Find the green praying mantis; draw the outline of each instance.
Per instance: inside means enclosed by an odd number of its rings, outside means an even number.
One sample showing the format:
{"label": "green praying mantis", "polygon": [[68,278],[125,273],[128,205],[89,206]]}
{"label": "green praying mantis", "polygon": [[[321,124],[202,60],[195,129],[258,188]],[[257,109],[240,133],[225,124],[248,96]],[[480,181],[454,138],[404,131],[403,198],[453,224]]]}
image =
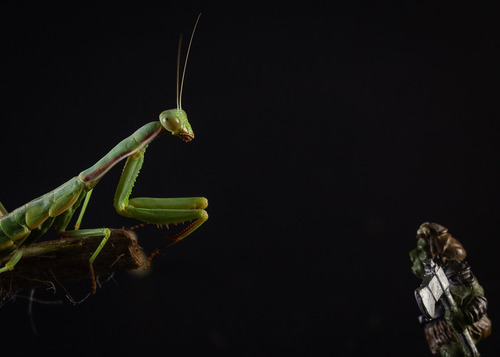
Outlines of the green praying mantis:
{"label": "green praying mantis", "polygon": [[[35,242],[53,225],[61,237],[85,238],[95,236],[103,236],[102,241],[89,259],[89,266],[93,293],[96,293],[96,282],[94,274],[93,264],[110,236],[110,228],[79,229],[93,189],[104,175],[120,161],[127,159],[114,196],[114,207],[120,215],[137,219],[146,223],[164,225],[186,223],[186,227],[173,237],[173,241],[168,246],[176,243],[190,234],[208,219],[208,214],[204,209],[209,205],[205,197],[167,198],[152,198],[146,197],[130,198],[131,191],[143,162],[146,148],[154,140],[167,133],[178,137],[185,142],[189,142],[195,137],[185,111],[181,107],[182,91],[186,67],[193,36],[201,14],[200,13],[195,23],[189,43],[183,68],[181,83],[179,88],[180,59],[181,47],[179,42],[177,65],[177,108],[163,111],[159,116],[159,120],[146,124],[118,144],[94,165],[53,190],[37,198],[10,212],[0,203],[0,258],[10,257],[8,261],[0,270],[0,274],[13,269],[23,256],[24,248]],[[81,205],[81,209],[73,230],[67,230],[68,225],[75,212]]]}

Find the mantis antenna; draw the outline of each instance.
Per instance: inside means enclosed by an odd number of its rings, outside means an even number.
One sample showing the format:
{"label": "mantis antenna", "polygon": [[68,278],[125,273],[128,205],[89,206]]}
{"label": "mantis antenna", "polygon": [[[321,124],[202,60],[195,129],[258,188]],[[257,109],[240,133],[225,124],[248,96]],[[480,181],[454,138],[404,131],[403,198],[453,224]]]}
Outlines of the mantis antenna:
{"label": "mantis antenna", "polygon": [[201,16],[201,12],[198,16],[192,31],[186,54],[185,60],[183,68],[181,81],[180,84],[180,91],[179,88],[180,60],[181,52],[182,33],[179,39],[178,53],[177,64],[177,108],[182,110],[181,104],[183,87],[185,74],[189,55],[194,34],[200,18]]}

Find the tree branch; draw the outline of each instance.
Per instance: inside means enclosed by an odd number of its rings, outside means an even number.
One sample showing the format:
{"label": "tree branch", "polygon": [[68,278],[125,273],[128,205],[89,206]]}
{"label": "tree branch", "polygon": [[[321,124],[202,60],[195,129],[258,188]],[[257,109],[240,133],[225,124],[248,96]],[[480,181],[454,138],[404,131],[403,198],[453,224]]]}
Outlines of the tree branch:
{"label": "tree branch", "polygon": [[[41,285],[71,280],[90,279],[89,259],[103,238],[99,236],[86,238],[67,238],[33,244],[25,248],[23,256],[13,270],[0,274],[0,292],[15,292],[23,289],[27,289]],[[101,275],[108,275],[118,271],[137,269],[144,264],[145,259],[132,231],[121,229],[112,229],[110,238],[93,264],[96,276]],[[10,257],[0,260],[0,266],[4,265]]]}

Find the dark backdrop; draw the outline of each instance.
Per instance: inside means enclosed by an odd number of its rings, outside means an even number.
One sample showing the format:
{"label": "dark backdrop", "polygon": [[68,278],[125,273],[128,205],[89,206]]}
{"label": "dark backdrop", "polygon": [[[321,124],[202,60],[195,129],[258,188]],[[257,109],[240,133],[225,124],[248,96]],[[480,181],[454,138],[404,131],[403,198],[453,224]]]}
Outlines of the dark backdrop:
{"label": "dark backdrop", "polygon": [[[210,220],[190,237],[157,257],[149,274],[141,279],[123,272],[83,303],[73,307],[60,288],[55,295],[41,289],[34,296],[45,301],[62,300],[64,305],[33,304],[30,314],[39,334],[32,333],[26,292],[0,309],[1,332],[4,355],[30,354],[112,355],[194,354],[269,355],[301,352],[310,355],[429,356],[416,316],[418,312],[412,292],[420,282],[411,274],[408,252],[415,244],[415,233],[421,222],[434,221],[448,227],[467,249],[469,262],[486,291],[494,327],[500,319],[497,237],[500,228],[498,142],[499,25],[497,4],[487,1],[441,3],[404,1],[374,5],[314,5],[294,1],[280,6],[180,1],[112,6],[80,4],[55,7],[21,2],[1,9],[1,150],[0,200],[10,210],[52,189],[93,164],[116,143],[175,104],[175,71],[178,34],[189,34],[199,11],[203,11],[187,71],[183,103],[197,137],[191,144],[167,136],[150,145],[133,196],[207,196]],[[112,199],[121,168],[116,168],[97,186],[84,221],[84,227],[119,227],[137,224],[114,213]],[[161,231],[139,231],[139,242],[149,251],[166,243]],[[493,336],[478,345],[484,356],[493,356],[499,345],[495,328]],[[80,287],[68,286],[77,299],[88,289],[88,281]]]}

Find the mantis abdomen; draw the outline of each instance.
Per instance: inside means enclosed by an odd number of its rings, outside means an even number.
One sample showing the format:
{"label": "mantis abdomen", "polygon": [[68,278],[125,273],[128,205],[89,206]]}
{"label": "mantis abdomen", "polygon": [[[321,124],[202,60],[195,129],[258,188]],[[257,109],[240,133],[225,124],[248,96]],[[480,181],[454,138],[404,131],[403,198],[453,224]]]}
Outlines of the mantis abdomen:
{"label": "mantis abdomen", "polygon": [[57,231],[65,228],[74,211],[80,204],[81,200],[90,189],[76,176],[71,179],[57,188],[31,201],[0,218],[0,257],[4,257],[22,245],[28,245],[35,241],[47,231],[55,221]]}

